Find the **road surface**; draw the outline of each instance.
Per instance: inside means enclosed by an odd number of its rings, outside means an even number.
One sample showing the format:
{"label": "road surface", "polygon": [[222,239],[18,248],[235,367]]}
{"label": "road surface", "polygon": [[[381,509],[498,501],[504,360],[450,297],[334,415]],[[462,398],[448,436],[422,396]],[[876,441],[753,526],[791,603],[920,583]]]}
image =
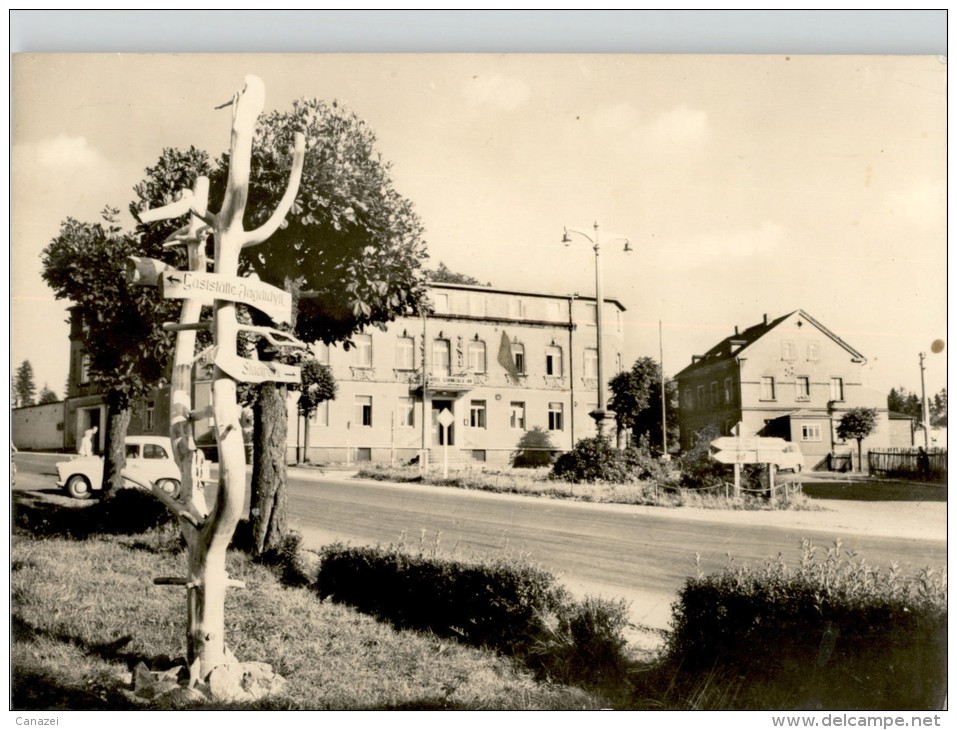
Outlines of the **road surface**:
{"label": "road surface", "polygon": [[[418,485],[397,485],[363,481],[306,469],[290,469],[289,490],[290,523],[303,534],[306,547],[316,548],[336,540],[354,544],[403,543],[458,556],[521,554],[554,570],[574,592],[630,599],[633,620],[648,626],[666,628],[676,591],[697,571],[694,562],[697,552],[701,571],[708,573],[725,567],[729,552],[737,562],[762,563],[780,553],[789,564],[798,562],[802,537],[824,548],[837,538],[873,566],[886,568],[895,560],[907,574],[926,566],[943,567],[946,563],[946,503],[857,503],[821,501],[827,512],[735,512],[593,504]],[[18,454],[18,489],[52,488],[55,473],[52,456]]]}

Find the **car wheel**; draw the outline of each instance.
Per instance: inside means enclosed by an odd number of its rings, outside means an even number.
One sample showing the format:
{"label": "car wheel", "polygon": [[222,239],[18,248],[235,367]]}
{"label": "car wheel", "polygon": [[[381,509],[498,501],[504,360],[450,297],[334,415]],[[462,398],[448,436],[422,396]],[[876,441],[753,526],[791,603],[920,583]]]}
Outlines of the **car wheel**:
{"label": "car wheel", "polygon": [[90,482],[84,475],[72,475],[66,483],[66,491],[72,497],[78,499],[88,499],[92,497],[92,490]]}
{"label": "car wheel", "polygon": [[181,488],[181,484],[178,480],[165,478],[158,480],[157,484],[162,491],[175,499],[179,497]]}

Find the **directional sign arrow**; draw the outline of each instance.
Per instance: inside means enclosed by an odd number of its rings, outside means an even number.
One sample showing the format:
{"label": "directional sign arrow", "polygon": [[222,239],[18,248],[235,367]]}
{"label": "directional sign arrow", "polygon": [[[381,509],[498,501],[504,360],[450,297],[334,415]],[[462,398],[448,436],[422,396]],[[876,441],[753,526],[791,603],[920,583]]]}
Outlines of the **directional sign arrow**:
{"label": "directional sign arrow", "polygon": [[216,348],[214,356],[216,365],[231,377],[242,382],[258,383],[267,382],[283,382],[298,383],[301,379],[301,368],[277,362],[256,360],[240,357]]}
{"label": "directional sign arrow", "polygon": [[177,275],[167,274],[162,277],[162,294],[164,298],[198,299],[208,302],[215,300],[222,300],[242,303],[253,307],[265,313],[278,322],[291,323],[292,299],[290,293],[264,282],[249,278],[196,271],[198,272],[173,272]]}
{"label": "directional sign arrow", "polygon": [[758,452],[751,450],[732,451],[722,451],[712,454],[713,458],[720,463],[727,464],[745,464],[760,463],[758,460]]}

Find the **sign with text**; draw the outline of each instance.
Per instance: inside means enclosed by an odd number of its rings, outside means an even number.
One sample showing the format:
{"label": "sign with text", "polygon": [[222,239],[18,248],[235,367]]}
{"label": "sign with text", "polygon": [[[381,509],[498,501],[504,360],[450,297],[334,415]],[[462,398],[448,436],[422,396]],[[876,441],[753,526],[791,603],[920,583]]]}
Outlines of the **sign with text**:
{"label": "sign with text", "polygon": [[215,364],[231,377],[243,382],[257,383],[268,382],[278,382],[299,383],[301,379],[301,368],[279,362],[254,360],[227,353],[215,348],[214,357]]}
{"label": "sign with text", "polygon": [[438,389],[470,389],[476,384],[473,376],[454,376],[450,375],[446,376],[430,375],[427,380],[428,387]]}
{"label": "sign with text", "polygon": [[716,439],[710,443],[714,451],[711,456],[720,463],[729,464],[749,464],[778,463],[785,452],[788,442],[781,438],[755,437],[735,437],[729,436]]}
{"label": "sign with text", "polygon": [[200,299],[209,304],[218,299],[249,305],[265,313],[277,322],[291,323],[292,302],[291,295],[285,291],[262,281],[236,276],[229,276],[208,272],[172,271],[162,273],[161,282],[163,298]]}

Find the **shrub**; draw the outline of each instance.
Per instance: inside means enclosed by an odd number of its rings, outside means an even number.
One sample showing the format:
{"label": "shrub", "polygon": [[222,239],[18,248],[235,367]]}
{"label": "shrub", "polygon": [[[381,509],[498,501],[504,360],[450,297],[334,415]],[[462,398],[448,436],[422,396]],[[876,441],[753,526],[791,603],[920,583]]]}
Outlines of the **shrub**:
{"label": "shrub", "polygon": [[824,709],[931,709],[939,707],[945,692],[946,642],[946,591],[942,577],[926,570],[908,580],[894,567],[885,572],[876,570],[843,549],[839,541],[818,560],[818,549],[805,540],[801,565],[792,571],[779,558],[759,570],[731,565],[721,573],[689,580],[678,595],[669,643],[670,660],[690,672],[723,668],[745,678],[745,684],[786,686],[794,707],[809,701]]}
{"label": "shrub", "polygon": [[576,603],[551,573],[538,566],[516,559],[505,558],[468,562],[408,551],[397,547],[348,547],[336,544],[324,549],[316,585],[320,597],[343,603],[387,621],[398,628],[428,631],[515,657],[540,674],[559,681],[607,682],[623,677],[625,640],[621,633],[628,622],[625,602],[590,599]]}
{"label": "shrub", "polygon": [[512,466],[522,468],[532,468],[546,466],[551,464],[555,448],[550,439],[549,434],[540,427],[536,426],[531,431],[525,432],[519,441],[517,450],[512,456]]}
{"label": "shrub", "polygon": [[574,483],[591,482],[626,483],[633,479],[623,452],[613,447],[607,438],[599,436],[579,440],[573,449],[560,455],[553,466],[550,478]]}

